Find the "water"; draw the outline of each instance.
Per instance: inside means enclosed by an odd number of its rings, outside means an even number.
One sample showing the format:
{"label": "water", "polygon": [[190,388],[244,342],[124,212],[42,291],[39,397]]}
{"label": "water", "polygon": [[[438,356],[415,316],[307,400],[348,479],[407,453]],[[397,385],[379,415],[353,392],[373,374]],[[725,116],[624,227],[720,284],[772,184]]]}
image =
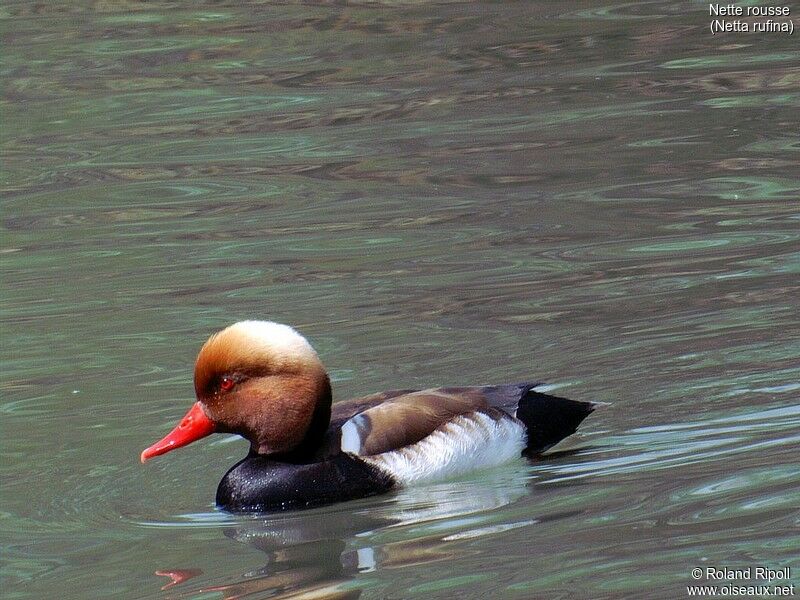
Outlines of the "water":
{"label": "water", "polygon": [[[792,567],[800,570],[800,480],[799,178],[800,73],[796,34],[710,35],[707,5],[700,3],[377,3],[319,4],[8,2],[3,5],[2,336],[2,589],[4,598],[273,598],[290,596],[348,598],[682,598],[693,567]],[[311,511],[250,518],[228,516],[212,508],[216,482],[245,451],[245,442],[219,436],[140,466],[138,452],[164,434],[190,405],[193,355],[210,332],[235,320],[256,317],[295,324],[313,341],[330,370],[338,399],[390,388],[544,379],[572,398],[611,401],[551,456],[450,482]]]}

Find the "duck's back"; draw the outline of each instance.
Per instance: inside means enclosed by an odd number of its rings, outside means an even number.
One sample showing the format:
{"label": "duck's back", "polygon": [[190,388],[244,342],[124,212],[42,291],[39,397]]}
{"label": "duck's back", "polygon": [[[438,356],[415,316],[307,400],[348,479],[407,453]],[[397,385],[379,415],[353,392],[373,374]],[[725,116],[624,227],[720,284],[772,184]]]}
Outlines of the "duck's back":
{"label": "duck's back", "polygon": [[485,386],[431,388],[427,390],[397,390],[334,404],[330,425],[327,435],[329,448],[342,450],[363,456],[371,456],[398,449],[418,442],[458,417],[470,417],[477,413],[487,415],[496,420],[509,418],[519,420],[525,428],[525,453],[531,455],[542,453],[561,440],[575,432],[578,426],[596,407],[596,403],[571,400],[539,392],[535,389],[541,383],[525,383]]}

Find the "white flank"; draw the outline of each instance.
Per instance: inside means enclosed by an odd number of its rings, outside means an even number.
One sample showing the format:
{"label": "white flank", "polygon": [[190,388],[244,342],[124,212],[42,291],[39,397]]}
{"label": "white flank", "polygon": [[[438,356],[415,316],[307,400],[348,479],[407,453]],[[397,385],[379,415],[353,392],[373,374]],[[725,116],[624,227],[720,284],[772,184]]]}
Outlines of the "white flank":
{"label": "white flank", "polygon": [[526,434],[524,425],[515,419],[507,418],[495,420],[481,412],[463,416],[458,416],[419,442],[397,450],[373,456],[359,457],[364,461],[386,471],[401,485],[447,479],[471,472],[500,465],[520,457],[526,443]]}
{"label": "white flank", "polygon": [[341,447],[342,451],[355,454],[359,454],[361,449],[361,433],[359,425],[363,423],[364,417],[361,415],[357,415],[345,422],[341,429]]}
{"label": "white flank", "polygon": [[376,566],[376,561],[373,549],[368,547],[366,548],[361,548],[356,551],[357,561],[357,567],[360,572],[370,572],[375,570]]}

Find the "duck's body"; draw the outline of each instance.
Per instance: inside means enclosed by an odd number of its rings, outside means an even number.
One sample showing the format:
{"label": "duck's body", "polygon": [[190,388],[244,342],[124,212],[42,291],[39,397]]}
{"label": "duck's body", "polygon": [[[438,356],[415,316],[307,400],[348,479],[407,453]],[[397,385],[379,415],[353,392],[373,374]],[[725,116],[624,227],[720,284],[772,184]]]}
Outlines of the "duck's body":
{"label": "duck's body", "polygon": [[311,457],[265,456],[254,452],[231,468],[219,484],[216,500],[219,507],[234,511],[269,510],[310,506],[369,496],[410,484],[438,480],[505,463],[526,454],[539,454],[576,430],[578,424],[594,409],[593,403],[577,402],[535,392],[534,384],[456,388],[441,388],[423,391],[401,390],[333,404],[330,425],[315,454]]}
{"label": "duck's body", "polygon": [[574,401],[539,393],[533,383],[386,392],[331,405],[330,385],[321,362],[307,341],[289,327],[268,322],[246,321],[234,325],[210,338],[199,354],[195,370],[195,385],[198,401],[182,421],[168,436],[142,453],[142,461],[218,431],[239,433],[252,442],[249,455],[228,471],[217,488],[217,506],[229,511],[259,511],[303,507],[363,497],[415,483],[443,479],[514,460],[522,455],[537,455],[574,432],[582,420],[595,409],[596,403]]}

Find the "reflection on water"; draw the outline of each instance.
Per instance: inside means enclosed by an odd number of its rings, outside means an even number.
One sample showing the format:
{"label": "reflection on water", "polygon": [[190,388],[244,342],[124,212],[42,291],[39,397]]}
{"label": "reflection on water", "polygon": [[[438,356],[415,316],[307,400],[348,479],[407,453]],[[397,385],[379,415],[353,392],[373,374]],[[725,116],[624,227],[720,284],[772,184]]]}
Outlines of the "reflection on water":
{"label": "reflection on water", "polygon": [[[488,472],[480,481],[463,480],[403,490],[378,501],[362,501],[312,510],[245,517],[223,516],[218,512],[183,516],[171,522],[140,522],[145,527],[212,527],[218,530],[221,523],[224,536],[250,545],[262,552],[265,565],[241,574],[233,584],[210,582],[184,592],[189,597],[203,591],[222,591],[227,598],[264,591],[286,598],[302,592],[312,597],[359,597],[361,588],[349,582],[355,574],[387,569],[396,569],[451,560],[458,556],[458,549],[448,542],[478,538],[537,523],[534,518],[508,522],[508,513],[501,520],[498,510],[513,503],[527,493],[530,477],[525,465],[521,459],[518,464]],[[202,568],[160,568],[155,575],[170,577],[167,589],[204,575]]]}
{"label": "reflection on water", "polygon": [[[792,36],[708,34],[707,5],[657,2],[476,3],[350,2],[339,4],[106,2],[6,2],[0,9],[4,23],[0,256],[3,262],[2,335],[3,505],[0,522],[4,598],[372,597],[376,598],[683,597],[693,566],[798,567],[798,302],[798,52]],[[182,414],[191,398],[191,363],[207,334],[237,319],[266,317],[294,324],[311,338],[330,370],[338,399],[388,389],[540,379],[560,384],[568,397],[612,401],[552,456],[466,479],[297,514],[237,518],[215,511],[211,503],[218,478],[244,453],[242,442],[219,437],[142,467],[137,452]]]}

